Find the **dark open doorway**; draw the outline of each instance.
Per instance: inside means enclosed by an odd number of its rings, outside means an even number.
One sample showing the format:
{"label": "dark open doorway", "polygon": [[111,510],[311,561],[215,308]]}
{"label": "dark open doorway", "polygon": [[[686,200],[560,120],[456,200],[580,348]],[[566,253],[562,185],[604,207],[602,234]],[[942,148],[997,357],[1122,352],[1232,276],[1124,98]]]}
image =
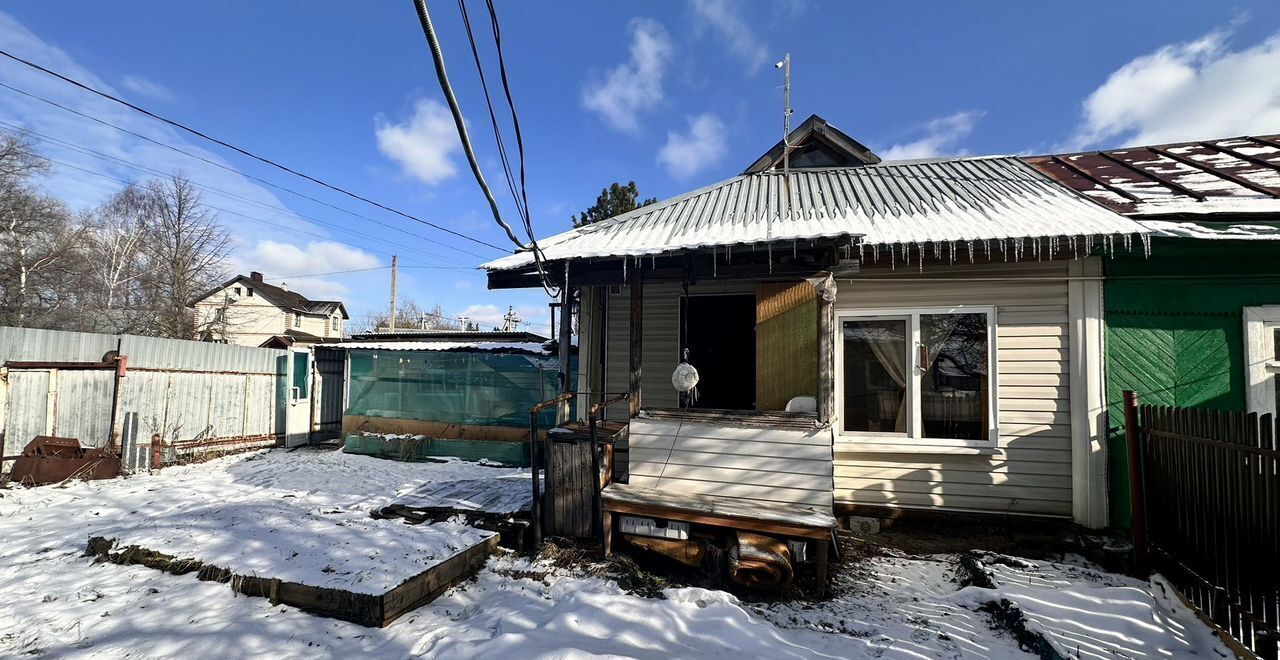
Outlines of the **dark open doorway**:
{"label": "dark open doorway", "polygon": [[689,362],[699,371],[698,398],[693,407],[745,410],[754,410],[755,384],[755,295],[697,295],[682,297],[681,347],[689,349]]}

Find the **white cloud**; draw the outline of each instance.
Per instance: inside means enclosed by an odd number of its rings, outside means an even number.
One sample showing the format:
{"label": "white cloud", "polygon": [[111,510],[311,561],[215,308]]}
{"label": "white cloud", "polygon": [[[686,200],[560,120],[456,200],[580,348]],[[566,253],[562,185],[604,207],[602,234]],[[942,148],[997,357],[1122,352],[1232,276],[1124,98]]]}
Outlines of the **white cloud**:
{"label": "white cloud", "polygon": [[671,176],[680,179],[687,179],[719,161],[727,152],[726,127],[720,119],[708,112],[688,119],[688,128],[687,132],[669,131],[666,142],[659,150],[657,160]]}
{"label": "white cloud", "polygon": [[413,116],[405,123],[392,123],[380,116],[375,119],[376,127],[375,132],[379,150],[386,156],[400,164],[405,173],[428,185],[436,185],[457,175],[457,168],[450,158],[453,152],[460,149],[461,145],[451,113],[443,104],[431,99],[420,99],[415,103]]}
{"label": "white cloud", "polygon": [[986,114],[981,111],[970,110],[931,120],[922,125],[924,136],[911,142],[897,143],[876,153],[885,161],[931,158],[963,154],[968,153],[963,149],[957,149],[957,144],[972,133],[977,123]]}
{"label": "white cloud", "polygon": [[654,20],[637,18],[630,22],[631,41],[629,62],[618,66],[584,87],[581,100],[584,107],[597,113],[613,128],[632,133],[639,131],[638,114],[656,107],[664,98],[663,79],[674,54],[674,45],[664,27]]}
{"label": "white cloud", "polygon": [[[273,193],[245,179],[237,172],[208,164],[25,96],[7,92],[0,94],[0,115],[6,123],[70,144],[86,146],[109,156],[163,172],[179,171],[203,185],[250,199],[250,203],[211,194],[206,195],[206,202],[256,216],[268,215],[259,204],[282,210],[286,208]],[[81,91],[61,81],[12,61],[0,61],[0,79],[16,88],[37,95],[164,144],[171,145],[229,167],[227,161],[172,129],[122,106]],[[138,180],[152,176],[133,167],[71,149],[33,135],[31,139],[39,153],[54,161],[51,171],[40,179],[41,187],[76,209],[97,205],[123,186],[117,179]],[[27,58],[105,92],[121,95],[114,87],[63,50],[39,37],[11,16],[0,11],[0,43]],[[236,228],[262,225],[246,225],[244,220],[223,213],[222,221]],[[295,227],[314,228],[309,223],[272,217],[272,221]],[[86,173],[85,169],[105,176]]]}
{"label": "white cloud", "polygon": [[373,268],[383,265],[378,257],[363,250],[332,241],[314,241],[302,246],[291,243],[272,240],[259,240],[256,244],[241,251],[231,263],[232,267],[242,275],[254,271],[263,272],[268,281],[274,284],[288,283],[290,289],[314,299],[341,298],[349,292],[348,286],[329,278],[308,277],[291,279],[291,276]]}
{"label": "white cloud", "polygon": [[1215,30],[1194,41],[1166,45],[1149,54],[1139,56],[1117,69],[1084,100],[1081,123],[1065,149],[1080,149],[1101,144],[1147,144],[1274,132],[1280,125],[1280,32],[1254,45],[1232,51],[1229,30]]}
{"label": "white cloud", "polygon": [[167,102],[173,101],[175,96],[172,90],[162,84],[138,75],[126,75],[121,80],[121,85],[127,89],[134,92],[140,96],[160,101]]}
{"label": "white cloud", "polygon": [[700,29],[709,28],[723,40],[730,53],[740,58],[745,62],[749,73],[753,73],[770,60],[768,49],[738,10],[741,6],[750,6],[732,3],[727,0],[693,0],[692,7]]}

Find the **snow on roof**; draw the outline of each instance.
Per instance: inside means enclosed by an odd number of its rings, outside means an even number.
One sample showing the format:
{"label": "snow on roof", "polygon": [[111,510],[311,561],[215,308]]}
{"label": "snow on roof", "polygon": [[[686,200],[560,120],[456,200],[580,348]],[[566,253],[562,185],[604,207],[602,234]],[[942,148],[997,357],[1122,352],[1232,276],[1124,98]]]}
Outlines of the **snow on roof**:
{"label": "snow on roof", "polygon": [[1251,240],[1280,241],[1280,224],[1250,223],[1222,223],[1210,224],[1185,221],[1142,220],[1142,224],[1153,232],[1152,236],[1214,240]]}
{"label": "snow on roof", "polygon": [[451,342],[429,341],[349,341],[330,345],[333,347],[355,349],[403,351],[451,351],[456,352],[479,351],[547,355],[553,355],[544,343],[526,342]]}
{"label": "snow on roof", "polygon": [[1025,159],[1032,166],[1063,184],[1120,213],[1132,216],[1183,214],[1211,215],[1216,214],[1280,213],[1280,135],[1244,137],[1079,153],[1038,156]]}
{"label": "snow on roof", "polygon": [[[650,255],[713,247],[855,236],[868,245],[895,245],[1050,237],[1144,234],[1142,226],[1072,192],[1015,157],[981,157],[888,163],[851,167],[793,170],[788,177],[776,170],[745,174],[602,221],[538,241],[547,260]],[[525,251],[483,264],[487,270],[506,270],[530,266],[533,257]]]}

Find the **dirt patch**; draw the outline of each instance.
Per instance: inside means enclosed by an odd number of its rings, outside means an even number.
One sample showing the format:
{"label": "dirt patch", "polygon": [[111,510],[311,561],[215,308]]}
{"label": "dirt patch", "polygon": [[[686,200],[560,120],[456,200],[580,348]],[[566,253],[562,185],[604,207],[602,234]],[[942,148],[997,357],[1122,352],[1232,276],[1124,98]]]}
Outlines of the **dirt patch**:
{"label": "dirt patch", "polygon": [[1067,523],[1026,518],[1000,518],[975,517],[948,519],[899,519],[877,534],[864,536],[850,535],[844,538],[857,539],[865,543],[899,551],[911,555],[961,554],[973,551],[983,551],[1042,560],[1056,560],[1067,554],[1079,554],[1111,572],[1126,572],[1130,561],[1125,540],[1106,532],[1085,529]]}

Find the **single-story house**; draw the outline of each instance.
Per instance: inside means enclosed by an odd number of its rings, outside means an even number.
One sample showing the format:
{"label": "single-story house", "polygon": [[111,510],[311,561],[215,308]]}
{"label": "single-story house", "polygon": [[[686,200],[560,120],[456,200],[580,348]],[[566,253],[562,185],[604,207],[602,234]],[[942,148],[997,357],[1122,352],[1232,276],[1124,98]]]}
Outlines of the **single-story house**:
{"label": "single-story house", "polygon": [[[613,483],[603,493],[607,521],[626,513],[817,540],[830,532],[837,514],[891,516],[910,509],[1053,517],[1097,528],[1107,523],[1101,263],[1115,252],[1143,252],[1149,229],[1047,177],[1017,157],[973,157],[887,162],[822,119],[813,115],[738,176],[539,241],[542,269],[579,306],[579,387],[594,400],[627,391],[631,399],[609,415],[630,422],[629,484]],[[534,287],[541,284],[533,254],[524,251],[486,263],[490,288]],[[671,376],[683,359],[700,375],[695,396],[677,394]]]}
{"label": "single-story house", "polygon": [[[530,332],[444,331],[415,330],[359,334],[335,346],[347,352],[347,390],[342,432],[348,451],[382,454],[403,452],[401,441],[384,439],[384,435],[421,436],[429,440],[413,446],[413,457],[449,455],[527,465],[531,407],[558,391],[559,362],[555,343]],[[556,410],[547,410],[538,421],[541,428],[554,427]]]}
{"label": "single-story house", "polygon": [[1028,158],[1027,162],[1055,180],[1136,221],[1153,233],[1150,257],[1124,254],[1104,262],[1107,390],[1111,431],[1110,465],[1113,521],[1126,527],[1129,520],[1128,464],[1124,449],[1122,391],[1137,391],[1147,404],[1276,414],[1280,365],[1280,135],[1240,137]]}

